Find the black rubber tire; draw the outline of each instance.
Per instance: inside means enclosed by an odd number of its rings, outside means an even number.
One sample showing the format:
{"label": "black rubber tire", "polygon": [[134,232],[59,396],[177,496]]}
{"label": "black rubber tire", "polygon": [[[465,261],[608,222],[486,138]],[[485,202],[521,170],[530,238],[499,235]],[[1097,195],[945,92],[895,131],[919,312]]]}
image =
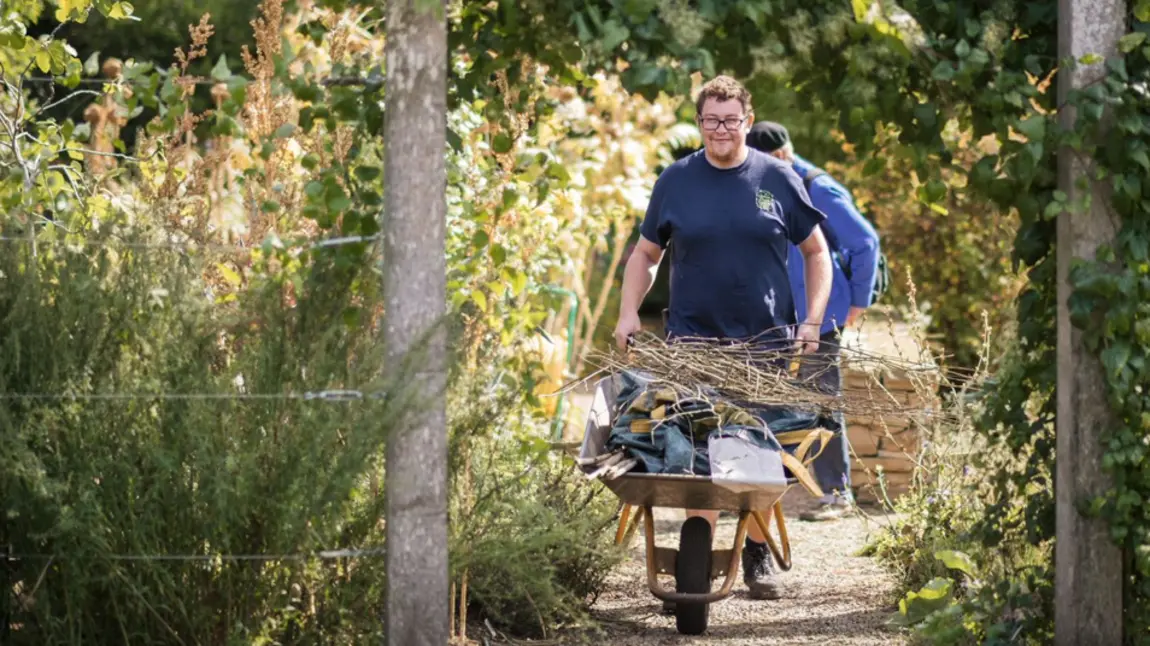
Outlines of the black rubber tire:
{"label": "black rubber tire", "polygon": [[[705,594],[711,591],[712,538],[710,525],[705,518],[693,517],[686,520],[682,527],[679,550],[676,560],[676,591],[682,593]],[[679,633],[687,635],[699,635],[705,632],[708,624],[709,604],[677,602],[675,606],[676,624]]]}

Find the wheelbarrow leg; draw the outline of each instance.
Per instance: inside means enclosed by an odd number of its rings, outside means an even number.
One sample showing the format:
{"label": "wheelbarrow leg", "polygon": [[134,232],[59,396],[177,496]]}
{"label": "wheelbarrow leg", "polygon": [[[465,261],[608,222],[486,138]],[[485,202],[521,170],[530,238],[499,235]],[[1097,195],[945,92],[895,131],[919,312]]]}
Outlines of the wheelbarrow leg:
{"label": "wheelbarrow leg", "polygon": [[615,546],[628,546],[640,524],[645,513],[644,507],[636,510],[632,505],[624,504],[621,515],[616,534],[615,541]]}
{"label": "wheelbarrow leg", "polygon": [[632,511],[632,506],[628,504],[624,504],[621,513],[615,539],[615,545],[622,545],[626,532]]}
{"label": "wheelbarrow leg", "polygon": [[792,568],[791,549],[785,523],[781,499],[774,504],[773,509],[766,512],[768,516],[774,516],[779,536],[779,543],[776,543],[770,532],[768,518],[763,517],[763,512],[757,511],[750,512],[764,537],[768,547],[780,569],[787,572]]}

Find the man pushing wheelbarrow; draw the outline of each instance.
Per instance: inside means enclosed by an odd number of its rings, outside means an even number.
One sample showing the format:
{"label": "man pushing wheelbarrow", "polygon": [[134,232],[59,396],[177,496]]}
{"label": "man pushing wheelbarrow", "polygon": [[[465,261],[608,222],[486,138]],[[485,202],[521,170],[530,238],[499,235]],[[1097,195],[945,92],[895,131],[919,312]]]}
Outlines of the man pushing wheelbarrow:
{"label": "man pushing wheelbarrow", "polygon": [[[657,179],[640,231],[641,237],[626,264],[615,340],[623,351],[641,329],[638,308],[651,287],[665,250],[671,249],[670,302],[666,320],[667,339],[754,345],[780,357],[790,350],[804,355],[816,353],[832,283],[832,259],[820,225],[826,217],[812,205],[801,178],[789,164],[747,146],[746,139],[754,120],[749,92],[733,78],[720,76],[703,85],[696,100],[697,118],[705,148],[672,164]],[[744,510],[753,522],[740,522],[740,536],[745,526],[746,538],[741,560],[744,581],[754,599],[778,599],[782,592],[774,576],[765,524],[749,510]],[[798,246],[804,266],[806,288],[805,319],[798,322],[787,262],[791,245]],[[709,545],[721,505],[709,505],[707,510],[687,508],[688,524]],[[655,396],[645,414],[649,414],[660,405]],[[670,610],[675,604],[668,594],[661,595]],[[791,468],[791,476],[810,478]],[[767,432],[766,442],[776,444],[774,436]],[[661,497],[664,503],[679,496]],[[670,402],[662,402],[664,415]]]}

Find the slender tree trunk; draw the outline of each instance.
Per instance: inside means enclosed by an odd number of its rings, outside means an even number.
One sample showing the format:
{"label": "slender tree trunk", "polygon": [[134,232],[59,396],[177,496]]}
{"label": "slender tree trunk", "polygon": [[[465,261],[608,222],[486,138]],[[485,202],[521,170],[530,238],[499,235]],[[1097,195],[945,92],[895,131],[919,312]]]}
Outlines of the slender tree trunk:
{"label": "slender tree trunk", "polygon": [[385,333],[389,370],[395,370],[409,351],[420,352],[419,373],[406,377],[418,383],[417,409],[406,416],[402,431],[388,440],[386,457],[387,643],[393,646],[445,646],[450,636],[447,530],[447,429],[444,394],[446,379],[446,349],[442,328],[436,328],[445,313],[446,111],[447,38],[444,0],[388,0],[386,7],[386,111],[385,140],[386,204],[383,223],[384,245]]}

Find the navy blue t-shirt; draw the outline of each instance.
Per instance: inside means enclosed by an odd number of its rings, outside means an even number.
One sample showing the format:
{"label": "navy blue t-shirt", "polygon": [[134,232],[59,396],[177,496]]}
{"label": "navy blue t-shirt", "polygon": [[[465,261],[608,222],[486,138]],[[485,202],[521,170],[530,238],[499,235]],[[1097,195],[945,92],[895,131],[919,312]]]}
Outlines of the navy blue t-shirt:
{"label": "navy blue t-shirt", "polygon": [[803,243],[825,216],[812,206],[801,179],[790,165],[752,148],[743,164],[724,170],[710,164],[701,150],[674,163],[658,176],[640,232],[643,237],[665,249],[672,240],[668,332],[670,336],[764,341],[790,337],[797,322],[787,266],[789,245]]}

